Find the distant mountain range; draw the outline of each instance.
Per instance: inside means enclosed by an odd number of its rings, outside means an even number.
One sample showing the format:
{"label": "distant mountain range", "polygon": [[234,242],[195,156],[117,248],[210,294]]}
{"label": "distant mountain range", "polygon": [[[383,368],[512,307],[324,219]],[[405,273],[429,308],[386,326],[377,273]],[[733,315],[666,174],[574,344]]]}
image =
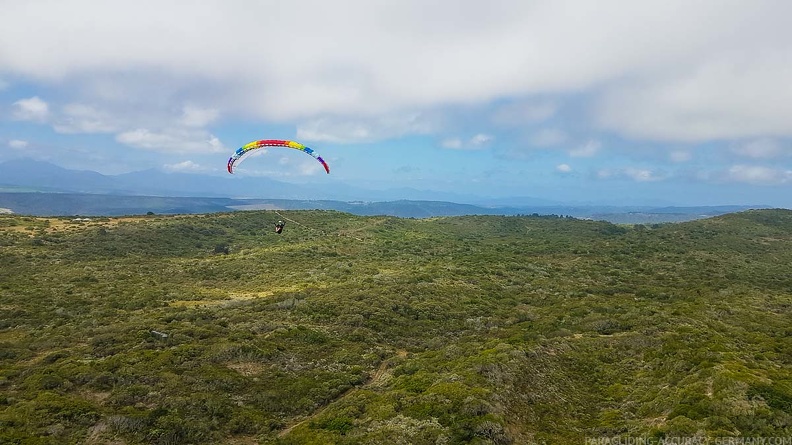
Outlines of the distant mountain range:
{"label": "distant mountain range", "polygon": [[[356,201],[386,201],[402,199],[419,200],[439,200],[482,204],[481,198],[452,193],[406,188],[383,190],[357,188],[341,183],[320,184],[295,184],[260,177],[220,176],[171,172],[151,169],[116,175],[105,175],[92,171],[82,171],[66,169],[47,162],[31,162],[23,160],[15,160],[0,163],[0,188],[27,188],[35,191],[180,197],[208,197]],[[534,198],[519,198],[523,204],[538,205],[551,205],[560,203]]]}
{"label": "distant mountain range", "polygon": [[148,170],[118,175],[105,175],[92,171],[77,171],[42,162],[10,161],[0,164],[0,212],[44,216],[80,215],[89,216],[112,216],[153,213],[168,214],[204,213],[260,209],[328,209],[363,215],[387,215],[403,217],[423,217],[480,214],[516,215],[521,214],[559,215],[604,220],[619,223],[644,223],[684,221],[766,206],[655,207],[645,206],[575,206],[529,197],[492,200],[483,204],[468,196],[409,189],[380,191],[359,189],[337,184],[319,187],[286,183],[264,178],[238,177],[228,178],[206,175],[176,173]]}
{"label": "distant mountain range", "polygon": [[223,212],[249,210],[289,210],[312,209],[334,210],[360,215],[384,215],[414,218],[466,215],[525,215],[529,214],[570,216],[580,218],[604,220],[616,223],[655,223],[689,221],[748,209],[744,206],[642,208],[628,207],[582,207],[560,206],[508,207],[488,207],[440,201],[402,200],[377,202],[318,200],[265,199],[245,199],[197,197],[130,196],[122,195],[18,191],[14,192],[0,192],[0,213],[12,213],[36,216],[110,216],[154,214],[182,214]]}

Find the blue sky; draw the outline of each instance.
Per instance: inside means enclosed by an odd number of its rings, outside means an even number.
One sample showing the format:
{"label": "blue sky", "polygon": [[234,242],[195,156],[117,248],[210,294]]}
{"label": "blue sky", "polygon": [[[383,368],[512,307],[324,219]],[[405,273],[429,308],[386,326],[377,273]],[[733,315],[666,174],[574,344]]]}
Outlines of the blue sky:
{"label": "blue sky", "polygon": [[784,0],[614,1],[527,0],[273,1],[0,1],[0,161],[23,157],[111,175],[150,168],[224,176],[227,157],[238,147],[256,139],[293,139],[312,147],[328,161],[332,175],[325,175],[318,162],[294,150],[273,149],[240,165],[239,176],[258,175],[285,181],[322,185],[331,182],[363,187],[428,189],[496,197],[525,196],[581,203],[710,205],[761,204],[792,208],[792,26],[792,3]]}

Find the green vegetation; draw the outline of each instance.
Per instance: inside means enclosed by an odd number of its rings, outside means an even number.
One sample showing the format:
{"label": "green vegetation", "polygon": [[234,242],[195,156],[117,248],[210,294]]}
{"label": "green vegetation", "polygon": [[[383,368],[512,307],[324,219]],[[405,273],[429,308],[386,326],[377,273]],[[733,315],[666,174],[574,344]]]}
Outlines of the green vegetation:
{"label": "green vegetation", "polygon": [[[792,422],[792,211],[763,209],[680,224],[619,226],[604,222],[535,216],[466,216],[422,220],[358,216],[332,211],[240,212],[190,216],[85,219],[0,216],[0,443],[237,444],[478,444],[583,443],[586,437],[791,436]],[[272,233],[272,223],[281,218],[288,222],[283,235]]]}

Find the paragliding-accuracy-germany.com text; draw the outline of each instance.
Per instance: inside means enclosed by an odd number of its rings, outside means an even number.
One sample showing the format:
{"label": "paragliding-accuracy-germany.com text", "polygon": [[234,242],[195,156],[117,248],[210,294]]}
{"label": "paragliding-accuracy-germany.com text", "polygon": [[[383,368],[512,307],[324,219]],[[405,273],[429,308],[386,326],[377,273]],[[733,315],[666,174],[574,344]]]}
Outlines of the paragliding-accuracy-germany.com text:
{"label": "paragliding-accuracy-germany.com text", "polygon": [[792,445],[792,436],[784,437],[706,437],[692,436],[686,437],[682,436],[676,437],[671,436],[659,438],[655,437],[620,437],[587,437],[585,440],[585,445]]}

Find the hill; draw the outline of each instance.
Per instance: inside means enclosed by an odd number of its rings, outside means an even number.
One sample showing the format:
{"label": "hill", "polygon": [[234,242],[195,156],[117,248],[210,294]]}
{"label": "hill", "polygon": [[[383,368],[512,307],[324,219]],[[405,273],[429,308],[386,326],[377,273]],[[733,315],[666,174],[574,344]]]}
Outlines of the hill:
{"label": "hill", "polygon": [[[456,193],[408,188],[388,189],[374,189],[369,186],[357,187],[335,181],[320,180],[315,183],[296,183],[279,181],[264,177],[173,172],[151,169],[114,175],[104,175],[97,172],[67,169],[50,163],[39,161],[31,162],[29,158],[0,162],[0,189],[20,189],[50,193],[91,194],[107,194],[121,196],[142,196],[280,199],[302,200],[387,201],[403,199],[418,200],[441,200],[459,202],[471,202],[483,198]],[[547,205],[555,203],[539,199],[522,197],[518,201],[523,205]],[[496,206],[509,206],[502,202]]]}
{"label": "hill", "polygon": [[425,218],[439,216],[485,215],[516,215],[525,214],[548,215],[561,215],[631,224],[646,223],[680,222],[710,217],[748,209],[753,206],[660,207],[558,206],[492,207],[433,200],[400,200],[383,202],[323,200],[271,199],[240,199],[216,197],[131,196],[127,195],[77,193],[48,193],[17,189],[9,192],[0,192],[0,213],[12,213],[37,216],[113,216],[155,214],[188,214],[218,212],[233,210],[335,210],[364,216],[383,215],[413,218]]}
{"label": "hill", "polygon": [[[790,437],[792,422],[792,211],[756,210],[682,223],[626,227],[604,222],[545,216],[468,216],[419,219],[355,215],[334,211],[277,210],[170,216],[78,219],[0,216],[0,443],[97,443],[452,444],[577,444],[597,438],[643,438]],[[287,228],[280,237],[271,232],[272,219],[285,219]]]}
{"label": "hill", "polygon": [[0,163],[0,212],[40,216],[120,216],[132,214],[186,214],[258,209],[329,209],[361,215],[386,215],[404,217],[420,217],[474,215],[517,215],[521,214],[564,215],[629,224],[689,221],[748,209],[767,208],[766,205],[722,205],[685,207],[621,206],[594,204],[569,204],[522,196],[496,198],[409,188],[382,190],[354,187],[337,182],[309,184],[286,183],[262,177],[244,177],[168,172],[153,169],[116,175],[104,175],[97,172],[66,169],[50,163],[20,159]]}

